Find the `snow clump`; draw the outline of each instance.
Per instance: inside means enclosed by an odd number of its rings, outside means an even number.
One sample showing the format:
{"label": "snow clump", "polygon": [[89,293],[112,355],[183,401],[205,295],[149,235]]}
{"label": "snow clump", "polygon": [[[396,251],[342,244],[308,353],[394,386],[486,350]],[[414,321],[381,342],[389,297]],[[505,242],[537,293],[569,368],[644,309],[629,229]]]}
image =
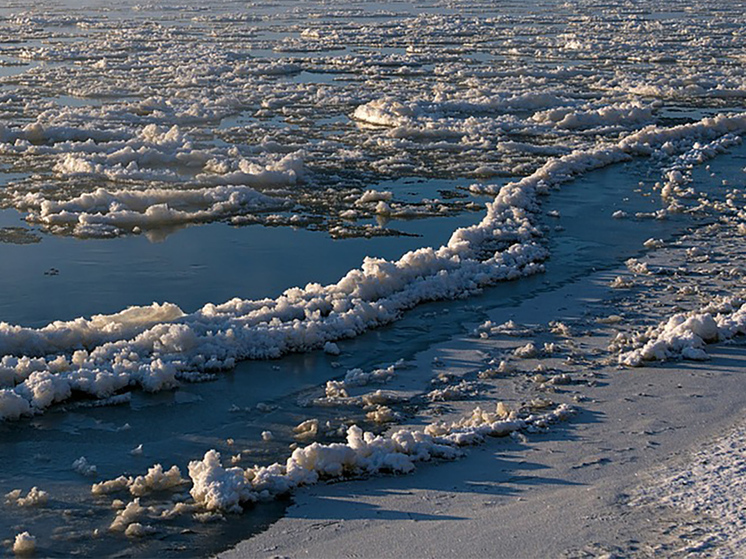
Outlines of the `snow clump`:
{"label": "snow clump", "polygon": [[12,549],[15,554],[23,556],[32,555],[36,549],[36,538],[26,531],[16,535]]}

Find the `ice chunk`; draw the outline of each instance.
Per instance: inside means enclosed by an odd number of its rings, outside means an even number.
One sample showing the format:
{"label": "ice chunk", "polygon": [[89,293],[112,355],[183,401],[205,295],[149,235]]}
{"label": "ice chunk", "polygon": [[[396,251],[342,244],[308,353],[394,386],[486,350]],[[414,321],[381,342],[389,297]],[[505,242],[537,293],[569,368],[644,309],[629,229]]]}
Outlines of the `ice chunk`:
{"label": "ice chunk", "polygon": [[16,555],[25,556],[32,555],[36,549],[36,538],[26,531],[16,535],[12,550]]}
{"label": "ice chunk", "polygon": [[97,475],[97,467],[94,465],[89,463],[86,457],[82,456],[74,461],[72,465],[72,469],[76,472],[84,476],[92,477]]}

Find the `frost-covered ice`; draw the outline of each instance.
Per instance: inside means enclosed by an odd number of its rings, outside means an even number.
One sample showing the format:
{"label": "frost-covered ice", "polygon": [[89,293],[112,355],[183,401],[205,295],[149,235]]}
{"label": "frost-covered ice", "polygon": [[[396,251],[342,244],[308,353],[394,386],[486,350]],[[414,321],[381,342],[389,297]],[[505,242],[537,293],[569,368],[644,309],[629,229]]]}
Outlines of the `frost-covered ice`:
{"label": "frost-covered ice", "polygon": [[619,356],[619,363],[628,366],[641,366],[646,361],[663,360],[676,357],[692,360],[704,360],[709,359],[705,349],[706,343],[732,339],[735,335],[746,335],[746,304],[734,307],[734,302],[727,301],[711,312],[695,313],[678,313],[659,325],[628,340],[619,336],[614,342],[614,346],[622,342],[642,346],[636,349],[622,352]]}
{"label": "frost-covered ice", "polygon": [[36,549],[36,538],[28,532],[23,532],[16,535],[12,549],[16,555],[25,556],[33,555]]}
{"label": "frost-covered ice", "polygon": [[681,542],[681,552],[697,554],[705,550],[713,557],[731,557],[740,555],[746,544],[746,519],[743,512],[742,503],[746,489],[743,478],[744,456],[746,449],[746,435],[742,424],[713,441],[706,442],[688,456],[685,464],[672,465],[658,471],[651,485],[641,489],[632,501],[633,506],[647,505],[671,507],[697,516],[708,526],[708,530],[699,530],[693,541]]}
{"label": "frost-covered ice", "polygon": [[[558,321],[545,328],[480,318],[472,341],[496,345],[483,369],[466,379],[434,360],[434,382],[415,394],[397,392],[395,384],[412,382],[406,368],[365,361],[344,340],[396,321],[423,302],[468,298],[495,284],[539,273],[566,248],[551,252],[553,238],[572,218],[572,208],[546,208],[546,197],[569,182],[606,167],[642,168],[637,193],[647,202],[636,207],[624,196],[602,216],[615,224],[652,229],[636,243],[640,251],[666,250],[670,240],[653,225],[666,220],[719,218],[740,221],[733,231],[746,231],[740,179],[719,186],[730,190],[724,199],[711,194],[698,174],[704,165],[738,147],[746,128],[743,14],[736,5],[694,1],[681,12],[660,1],[642,7],[622,2],[539,2],[531,6],[481,2],[418,4],[315,2],[209,4],[201,0],[102,7],[82,1],[63,6],[50,2],[0,5],[0,30],[6,39],[0,57],[0,218],[15,228],[0,228],[0,242],[46,242],[125,243],[134,234],[160,241],[177,228],[194,226],[195,238],[224,225],[303,228],[337,239],[418,234],[414,219],[452,234],[390,258],[370,256],[335,280],[301,277],[293,287],[258,299],[249,276],[239,299],[199,301],[200,308],[166,301],[121,308],[32,328],[0,315],[0,419],[12,421],[48,413],[88,413],[96,405],[125,404],[121,414],[137,413],[140,393],[179,389],[187,382],[217,378],[243,360],[276,359],[290,353],[323,350],[327,376],[301,397],[303,412],[289,417],[277,402],[235,406],[236,413],[263,417],[246,436],[260,450],[219,447],[194,434],[202,459],[178,463],[137,432],[122,445],[121,460],[142,461],[144,453],[173,468],[118,466],[82,450],[65,458],[64,471],[92,487],[97,499],[120,496],[110,531],[141,539],[159,531],[159,521],[183,516],[208,524],[224,513],[315,481],[387,471],[406,472],[428,457],[454,457],[459,447],[490,435],[538,429],[567,412],[548,398],[574,378],[540,364],[526,379],[543,397],[531,393],[522,416],[504,406],[424,428],[382,428],[426,409],[439,410],[492,394],[481,385],[535,366],[530,360],[572,359],[573,329]],[[671,318],[639,335],[623,335],[612,344],[626,366],[669,358],[706,359],[706,344],[744,334],[744,307],[666,312]],[[669,273],[636,255],[610,286],[634,292]],[[25,513],[45,504],[47,483],[12,481],[5,499]],[[476,217],[460,229],[440,223],[469,212]],[[228,254],[233,247],[199,245],[199,249]],[[709,256],[695,247],[688,255],[693,264]],[[256,450],[263,466],[241,466]],[[167,505],[152,505],[161,493],[175,498]],[[694,287],[682,287],[682,296],[696,296]]]}

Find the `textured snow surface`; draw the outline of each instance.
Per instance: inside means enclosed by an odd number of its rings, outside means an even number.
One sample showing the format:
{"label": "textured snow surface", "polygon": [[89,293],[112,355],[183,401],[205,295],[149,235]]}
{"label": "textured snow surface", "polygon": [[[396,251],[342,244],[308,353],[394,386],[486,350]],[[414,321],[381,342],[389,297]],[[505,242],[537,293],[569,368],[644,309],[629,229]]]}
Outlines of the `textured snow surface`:
{"label": "textured snow surface", "polygon": [[715,557],[732,557],[740,555],[746,547],[746,516],[743,509],[743,498],[746,493],[746,482],[742,474],[746,466],[746,429],[741,425],[724,436],[700,445],[699,449],[688,456],[685,465],[658,472],[654,482],[632,501],[632,505],[653,503],[692,513],[707,523],[708,529],[700,531],[700,536],[678,551],[691,554],[704,554]]}

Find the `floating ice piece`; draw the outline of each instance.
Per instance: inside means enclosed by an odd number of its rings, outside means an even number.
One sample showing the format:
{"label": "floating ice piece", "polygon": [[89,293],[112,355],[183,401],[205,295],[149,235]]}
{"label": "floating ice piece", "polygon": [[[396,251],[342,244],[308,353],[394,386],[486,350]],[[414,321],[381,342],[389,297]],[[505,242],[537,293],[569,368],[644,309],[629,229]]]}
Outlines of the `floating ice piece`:
{"label": "floating ice piece", "polygon": [[377,369],[367,373],[358,368],[348,370],[343,381],[346,386],[364,386],[373,382],[385,382],[392,378],[395,374],[395,365],[392,365],[386,368]]}
{"label": "floating ice piece", "polygon": [[115,532],[126,532],[130,525],[136,522],[146,513],[147,509],[140,504],[140,499],[136,498],[119,511],[118,511],[108,530]]}
{"label": "floating ice piece", "polygon": [[25,556],[32,555],[36,549],[36,538],[26,531],[16,535],[12,550],[16,555]]}
{"label": "floating ice piece", "polygon": [[72,469],[76,472],[84,476],[92,477],[97,475],[97,467],[89,463],[87,459],[83,456],[82,456],[76,460],[72,463]]}
{"label": "floating ice piece", "polygon": [[384,391],[379,389],[365,394],[361,396],[362,405],[367,406],[376,406],[389,404],[406,401],[406,397],[391,391]]}
{"label": "floating ice piece", "polygon": [[616,289],[621,289],[630,288],[634,286],[634,282],[632,280],[623,278],[622,276],[616,276],[609,284],[610,287]]}
{"label": "floating ice piece", "polygon": [[393,197],[393,193],[389,191],[366,190],[360,198],[356,202],[356,204],[375,203],[383,201],[386,202],[390,201]]}
{"label": "floating ice piece", "polygon": [[155,533],[157,531],[152,526],[144,525],[138,522],[133,522],[127,526],[124,532],[125,536],[132,538],[137,538],[144,537],[151,534]]}
{"label": "floating ice piece", "polygon": [[558,321],[551,321],[549,325],[550,332],[558,336],[565,337],[572,337],[572,330],[569,326],[562,322]]}
{"label": "floating ice piece", "polygon": [[29,210],[27,221],[44,225],[74,227],[80,235],[84,231],[93,236],[97,228],[102,231],[132,231],[136,228],[155,228],[190,223],[208,222],[256,211],[266,211],[283,207],[286,202],[260,193],[248,186],[218,186],[204,189],[175,189],[117,190],[111,191],[101,188],[66,201],[47,200],[42,193],[27,194],[15,201],[18,208]]}
{"label": "floating ice piece", "polygon": [[295,438],[302,441],[305,440],[312,440],[317,436],[319,428],[319,420],[314,418],[302,422],[294,428]]}
{"label": "floating ice piece", "polygon": [[341,350],[337,344],[332,342],[326,342],[323,348],[324,352],[328,354],[328,355],[337,356],[341,354]]}
{"label": "floating ice piece", "polygon": [[661,239],[657,239],[651,238],[646,240],[643,244],[644,247],[650,249],[656,249],[664,247],[665,245],[664,241]]}
{"label": "floating ice piece", "polygon": [[190,492],[194,500],[208,511],[222,510],[230,512],[240,512],[242,502],[251,502],[257,499],[250,490],[250,482],[241,468],[236,467],[224,469],[220,461],[220,454],[214,450],[210,450],[205,455],[202,461],[190,461],[188,469],[193,486]]}
{"label": "floating ice piece", "polygon": [[463,380],[455,385],[433,390],[426,395],[427,399],[432,402],[441,401],[447,401],[460,400],[472,397],[478,394],[478,388],[476,383]]}
{"label": "floating ice piece", "polygon": [[635,258],[629,258],[625,263],[629,271],[635,274],[642,275],[648,275],[653,274],[649,266],[646,262],[641,262]]}
{"label": "floating ice piece", "polygon": [[626,127],[652,121],[653,115],[653,109],[652,105],[645,106],[638,102],[633,102],[612,106],[606,106],[598,109],[580,110],[564,107],[535,113],[532,117],[534,121],[551,123],[559,128],[574,129],[585,129],[612,126],[621,126]]}
{"label": "floating ice piece", "polygon": [[335,381],[328,381],[325,388],[325,394],[326,398],[334,399],[345,398],[349,397],[348,391],[347,393],[345,382]]}
{"label": "floating ice piece", "polygon": [[165,472],[161,464],[156,464],[149,469],[146,475],[133,477],[119,476],[118,478],[94,484],[91,489],[93,494],[98,495],[127,490],[134,496],[138,497],[145,496],[153,492],[172,490],[182,485],[186,482],[181,476],[181,472],[177,466],[173,466]]}
{"label": "floating ice piece", "polygon": [[401,417],[388,406],[378,406],[374,409],[366,413],[366,420],[379,424],[398,422]]}
{"label": "floating ice piece", "polygon": [[46,505],[49,498],[47,491],[40,490],[35,486],[33,486],[24,498],[22,490],[18,489],[12,491],[6,494],[5,498],[7,503],[12,503],[22,507],[33,507]]}
{"label": "floating ice piece", "polygon": [[506,335],[516,337],[526,337],[536,334],[536,329],[532,327],[515,323],[512,319],[500,324],[495,324],[492,320],[487,320],[476,328],[474,332],[475,335],[486,339],[493,335]]}
{"label": "floating ice piece", "polygon": [[526,359],[535,357],[538,355],[538,351],[536,347],[533,343],[530,342],[525,345],[519,347],[514,350],[514,355],[519,358]]}

